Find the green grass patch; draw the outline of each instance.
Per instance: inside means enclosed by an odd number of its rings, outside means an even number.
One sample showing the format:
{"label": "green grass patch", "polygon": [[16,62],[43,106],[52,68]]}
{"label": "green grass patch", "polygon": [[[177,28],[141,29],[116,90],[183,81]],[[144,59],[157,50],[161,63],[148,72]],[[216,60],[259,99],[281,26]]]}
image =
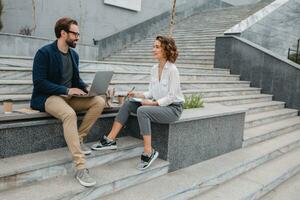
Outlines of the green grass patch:
{"label": "green grass patch", "polygon": [[184,96],[185,98],[185,102],[183,106],[184,109],[199,108],[203,107],[204,106],[203,103],[204,103],[203,98],[201,94],[193,94],[189,96],[184,95],[186,96]]}

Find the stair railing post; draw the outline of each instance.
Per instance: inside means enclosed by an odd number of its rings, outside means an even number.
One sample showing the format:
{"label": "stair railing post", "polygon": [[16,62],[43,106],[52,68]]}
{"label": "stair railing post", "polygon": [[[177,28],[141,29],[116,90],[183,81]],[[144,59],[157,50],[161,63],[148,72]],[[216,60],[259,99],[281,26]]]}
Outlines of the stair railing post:
{"label": "stair railing post", "polygon": [[169,28],[169,36],[171,37],[173,32],[173,28],[175,23],[174,17],[175,19],[176,5],[176,0],[173,0],[172,4],[172,8],[170,17]]}
{"label": "stair railing post", "polygon": [[299,51],[300,39],[298,39],[297,47],[296,56],[296,62],[298,62],[298,57],[300,53]]}

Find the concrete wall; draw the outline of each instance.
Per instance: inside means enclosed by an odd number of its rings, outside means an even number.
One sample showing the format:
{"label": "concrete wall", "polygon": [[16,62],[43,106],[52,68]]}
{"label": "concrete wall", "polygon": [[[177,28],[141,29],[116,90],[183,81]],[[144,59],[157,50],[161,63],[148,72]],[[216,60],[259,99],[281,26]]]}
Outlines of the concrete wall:
{"label": "concrete wall", "polygon": [[[35,4],[35,14],[36,28],[33,34],[34,36],[43,37],[54,39],[54,32],[53,28],[57,19],[64,16],[69,16],[77,19],[80,25],[81,38],[81,42],[89,44],[93,44],[92,39],[101,39],[113,34],[116,33],[159,15],[171,9],[171,1],[161,0],[142,0],[142,8],[140,12],[136,12],[130,10],[104,4],[103,0],[38,0],[34,0]],[[8,33],[19,33],[21,28],[25,26],[32,28],[34,27],[34,15],[32,3],[32,0],[3,0],[4,6],[4,11],[2,19],[4,25],[2,31]],[[177,0],[177,5],[179,5],[192,1],[188,0]],[[196,0],[192,2],[202,2],[205,0]]]}
{"label": "concrete wall", "polygon": [[217,37],[216,42],[215,54],[214,67],[219,68],[228,68],[234,74],[239,74],[242,80],[251,81],[251,86],[255,87],[262,88],[262,93],[272,94],[274,100],[286,102],[286,106],[289,108],[294,108],[300,110],[300,65],[297,64],[271,51],[245,39],[234,36],[225,36],[223,37]]}
{"label": "concrete wall", "polygon": [[287,58],[289,48],[295,45],[300,37],[300,4],[300,0],[289,0],[289,1],[253,25],[241,33],[241,37],[245,38],[272,51],[281,55]]}
{"label": "concrete wall", "polygon": [[[17,34],[11,34],[1,33],[0,31],[0,55],[17,56],[24,56],[33,57],[37,51],[39,49],[43,46],[47,44],[51,43],[54,41],[45,38],[41,38],[25,36]],[[78,44],[75,49],[79,54],[80,56],[80,60],[97,60],[98,58],[98,47],[89,45],[79,44]]]}

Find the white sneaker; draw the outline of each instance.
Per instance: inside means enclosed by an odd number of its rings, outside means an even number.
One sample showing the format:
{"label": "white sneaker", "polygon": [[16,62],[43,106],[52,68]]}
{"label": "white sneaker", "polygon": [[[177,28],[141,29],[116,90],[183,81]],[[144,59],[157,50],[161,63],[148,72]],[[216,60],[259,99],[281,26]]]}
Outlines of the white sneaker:
{"label": "white sneaker", "polygon": [[91,153],[91,149],[88,147],[82,142],[80,142],[80,146],[82,151],[85,155],[90,155]]}
{"label": "white sneaker", "polygon": [[82,185],[86,187],[90,187],[96,185],[96,181],[89,175],[89,173],[88,169],[80,169],[82,170],[77,170],[76,173],[75,177],[79,182]]}

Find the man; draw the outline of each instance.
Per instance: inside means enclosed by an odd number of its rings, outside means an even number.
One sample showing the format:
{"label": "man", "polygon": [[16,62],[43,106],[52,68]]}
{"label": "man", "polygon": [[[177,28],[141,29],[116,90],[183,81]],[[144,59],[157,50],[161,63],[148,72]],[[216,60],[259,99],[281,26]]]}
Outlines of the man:
{"label": "man", "polygon": [[[90,176],[85,164],[85,155],[90,154],[92,151],[83,144],[83,140],[102,112],[105,105],[104,99],[100,96],[84,98],[76,97],[71,97],[71,95],[80,95],[88,93],[87,85],[80,79],[78,66],[79,64],[79,55],[71,48],[75,48],[80,36],[79,32],[78,23],[74,20],[70,18],[61,18],[56,23],[55,27],[56,41],[39,49],[35,56],[33,66],[33,92],[31,100],[31,108],[39,110],[48,113],[62,121],[65,140],[72,155],[76,168],[76,179],[84,186],[89,187],[95,185],[96,181]],[[82,111],[87,110],[79,129],[77,129],[77,117],[75,111]]]}

